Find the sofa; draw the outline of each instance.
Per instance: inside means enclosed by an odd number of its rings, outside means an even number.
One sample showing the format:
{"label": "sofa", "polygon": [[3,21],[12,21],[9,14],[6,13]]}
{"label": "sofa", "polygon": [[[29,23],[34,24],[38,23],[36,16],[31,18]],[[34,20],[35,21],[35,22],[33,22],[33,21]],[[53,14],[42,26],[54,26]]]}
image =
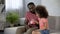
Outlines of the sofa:
{"label": "sofa", "polygon": [[[59,28],[60,24],[60,16],[49,16],[48,19],[49,28],[51,33],[55,32],[59,32],[60,30],[60,26]],[[24,22],[25,18],[20,18],[20,24],[23,25],[24,25]]]}
{"label": "sofa", "polygon": [[[57,34],[55,33],[59,34],[60,30],[60,26],[59,28],[60,24],[60,20],[59,22],[60,18],[59,16],[50,16],[49,15],[48,20],[50,31],[51,34]],[[8,29],[10,28],[5,28],[4,33],[4,34],[24,34],[25,33],[24,30],[25,32],[25,28],[24,24],[25,26],[24,20],[25,22],[25,18],[20,18],[20,22],[19,22],[21,26],[18,27],[13,29],[14,28]],[[24,26],[24,27],[23,28],[23,26]],[[15,30],[14,31],[14,29],[15,29]],[[23,32],[23,33],[22,33],[22,32]]]}

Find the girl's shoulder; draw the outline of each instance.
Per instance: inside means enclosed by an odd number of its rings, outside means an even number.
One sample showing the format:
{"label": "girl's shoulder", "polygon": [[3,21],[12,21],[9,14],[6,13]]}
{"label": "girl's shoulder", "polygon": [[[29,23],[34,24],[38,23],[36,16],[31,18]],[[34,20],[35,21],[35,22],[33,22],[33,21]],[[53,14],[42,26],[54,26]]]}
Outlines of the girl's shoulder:
{"label": "girl's shoulder", "polygon": [[44,22],[48,22],[48,19],[46,18],[40,18],[40,20]]}
{"label": "girl's shoulder", "polygon": [[47,20],[47,18],[39,18],[42,20]]}

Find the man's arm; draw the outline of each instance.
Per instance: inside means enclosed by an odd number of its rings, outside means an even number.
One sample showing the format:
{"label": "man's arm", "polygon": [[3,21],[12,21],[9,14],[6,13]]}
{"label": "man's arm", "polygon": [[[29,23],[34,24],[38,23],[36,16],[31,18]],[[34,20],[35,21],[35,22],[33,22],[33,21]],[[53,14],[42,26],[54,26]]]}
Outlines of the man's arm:
{"label": "man's arm", "polygon": [[25,25],[28,25],[28,22],[25,18]]}
{"label": "man's arm", "polygon": [[28,27],[29,29],[28,22],[25,18],[25,25],[27,31]]}

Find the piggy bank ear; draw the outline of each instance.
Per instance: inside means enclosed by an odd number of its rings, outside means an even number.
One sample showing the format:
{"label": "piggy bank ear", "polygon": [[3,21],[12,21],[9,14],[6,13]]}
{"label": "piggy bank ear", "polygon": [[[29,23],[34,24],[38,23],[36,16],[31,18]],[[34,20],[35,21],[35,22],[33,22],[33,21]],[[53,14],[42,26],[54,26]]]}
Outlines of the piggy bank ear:
{"label": "piggy bank ear", "polygon": [[30,24],[33,24],[33,20],[32,21],[31,19]]}
{"label": "piggy bank ear", "polygon": [[32,20],[31,19],[30,24],[35,24],[35,22],[36,21]]}

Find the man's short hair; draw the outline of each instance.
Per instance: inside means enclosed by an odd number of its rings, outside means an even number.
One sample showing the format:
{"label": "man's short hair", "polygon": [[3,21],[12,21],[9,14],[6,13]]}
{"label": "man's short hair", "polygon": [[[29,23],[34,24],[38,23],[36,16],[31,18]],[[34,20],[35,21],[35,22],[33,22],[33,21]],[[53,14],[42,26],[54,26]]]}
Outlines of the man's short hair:
{"label": "man's short hair", "polygon": [[32,2],[28,3],[27,7],[30,5],[34,5],[34,6],[36,5]]}

